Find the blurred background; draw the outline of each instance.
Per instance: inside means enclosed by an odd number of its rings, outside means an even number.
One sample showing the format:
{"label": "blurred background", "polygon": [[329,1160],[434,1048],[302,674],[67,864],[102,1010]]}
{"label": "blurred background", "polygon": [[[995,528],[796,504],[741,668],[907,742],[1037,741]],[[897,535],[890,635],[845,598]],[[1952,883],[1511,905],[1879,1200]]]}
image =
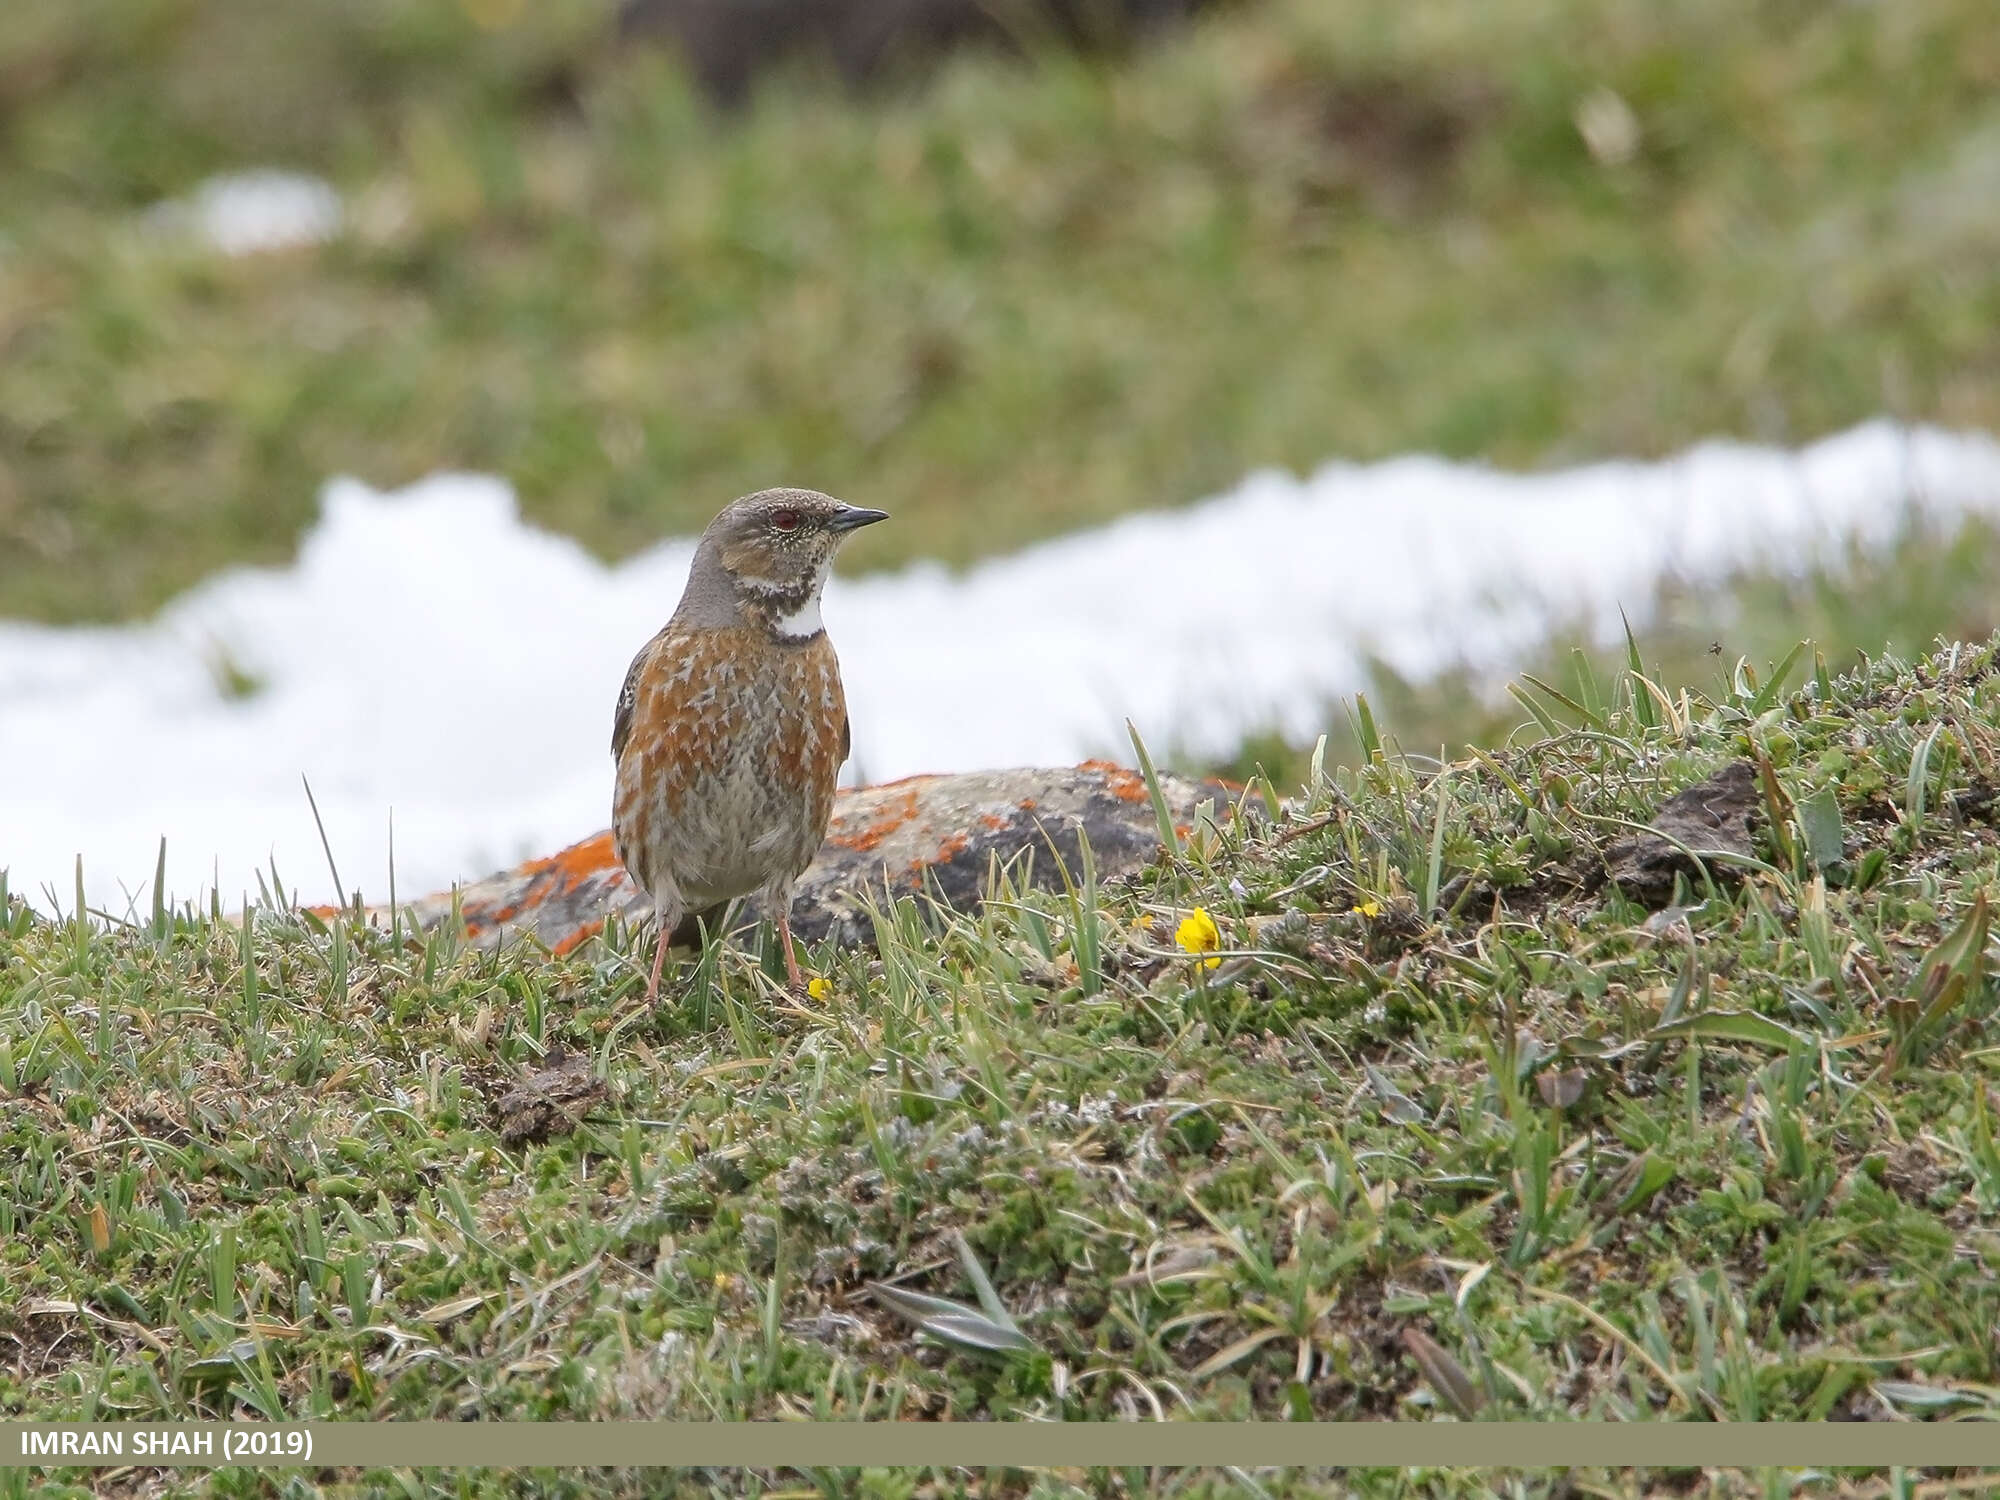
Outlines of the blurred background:
{"label": "blurred background", "polygon": [[0,33],[0,860],[15,891],[68,900],[78,853],[95,905],[144,888],[165,835],[177,893],[242,891],[271,860],[310,896],[333,889],[299,779],[310,778],[347,885],[383,897],[390,809],[404,895],[595,831],[607,817],[609,704],[628,657],[673,605],[691,536],[729,497],[773,483],[805,483],[893,513],[850,549],[827,612],[855,694],[856,778],[1128,749],[1125,715],[1179,765],[1296,777],[1317,731],[1354,753],[1338,699],[1359,689],[1411,750],[1498,737],[1519,719],[1494,674],[1609,650],[1621,607],[1662,678],[1701,685],[1745,655],[1762,668],[1810,635],[1831,660],[1993,629],[2000,570],[2000,228],[2000,29],[1986,0],[626,0],[9,0]]}

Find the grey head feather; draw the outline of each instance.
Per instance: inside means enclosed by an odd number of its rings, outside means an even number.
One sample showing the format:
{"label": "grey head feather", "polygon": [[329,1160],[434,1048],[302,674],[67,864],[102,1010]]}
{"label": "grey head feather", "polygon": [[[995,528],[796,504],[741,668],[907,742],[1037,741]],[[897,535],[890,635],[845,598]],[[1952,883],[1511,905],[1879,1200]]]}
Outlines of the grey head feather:
{"label": "grey head feather", "polygon": [[686,587],[672,618],[673,624],[696,629],[720,629],[742,624],[736,586],[724,568],[721,559],[721,545],[712,533],[705,533],[697,548]]}

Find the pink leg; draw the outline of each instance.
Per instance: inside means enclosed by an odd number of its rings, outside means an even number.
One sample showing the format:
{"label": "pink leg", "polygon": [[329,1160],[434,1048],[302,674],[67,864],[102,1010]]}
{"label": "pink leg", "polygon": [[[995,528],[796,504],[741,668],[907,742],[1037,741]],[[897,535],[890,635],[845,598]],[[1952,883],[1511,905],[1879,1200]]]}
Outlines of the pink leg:
{"label": "pink leg", "polygon": [[777,927],[784,953],[790,989],[794,994],[802,996],[807,992],[795,954],[788,913],[783,913],[777,919]]}
{"label": "pink leg", "polygon": [[651,972],[646,999],[649,1007],[656,1003],[663,963],[668,949],[671,929],[662,924],[656,947],[656,953]]}
{"label": "pink leg", "polygon": [[663,903],[656,900],[655,913],[658,924],[658,939],[647,992],[647,1003],[649,1007],[656,1002],[660,980],[665,958],[673,933],[678,926],[684,906],[675,892],[671,900]]}

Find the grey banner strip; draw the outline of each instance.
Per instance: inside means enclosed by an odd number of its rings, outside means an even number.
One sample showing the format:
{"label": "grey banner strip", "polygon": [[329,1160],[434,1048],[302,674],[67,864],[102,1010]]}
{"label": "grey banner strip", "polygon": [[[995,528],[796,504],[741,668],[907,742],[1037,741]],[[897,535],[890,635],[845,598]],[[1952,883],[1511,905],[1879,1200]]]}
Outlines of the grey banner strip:
{"label": "grey banner strip", "polygon": [[0,1466],[263,1463],[327,1466],[683,1466],[782,1469],[839,1465],[1007,1467],[1281,1466],[1658,1467],[2000,1466],[2000,1423],[1843,1424],[1377,1423],[1329,1424],[1249,1423],[1082,1424],[991,1423],[614,1423],[596,1423],[174,1424],[0,1424]]}

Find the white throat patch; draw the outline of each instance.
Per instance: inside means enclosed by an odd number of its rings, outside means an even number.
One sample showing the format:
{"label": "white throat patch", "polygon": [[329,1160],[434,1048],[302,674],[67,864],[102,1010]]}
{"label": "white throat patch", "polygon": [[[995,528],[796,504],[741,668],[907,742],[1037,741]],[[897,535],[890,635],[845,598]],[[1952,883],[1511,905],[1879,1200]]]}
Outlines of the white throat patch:
{"label": "white throat patch", "polygon": [[824,630],[820,602],[830,568],[830,559],[826,559],[813,578],[811,590],[805,603],[791,614],[773,620],[773,630],[780,638],[796,640],[809,639]]}
{"label": "white throat patch", "polygon": [[776,619],[773,623],[774,632],[783,639],[807,639],[820,633],[824,629],[819,596],[816,591],[800,609],[789,615]]}

